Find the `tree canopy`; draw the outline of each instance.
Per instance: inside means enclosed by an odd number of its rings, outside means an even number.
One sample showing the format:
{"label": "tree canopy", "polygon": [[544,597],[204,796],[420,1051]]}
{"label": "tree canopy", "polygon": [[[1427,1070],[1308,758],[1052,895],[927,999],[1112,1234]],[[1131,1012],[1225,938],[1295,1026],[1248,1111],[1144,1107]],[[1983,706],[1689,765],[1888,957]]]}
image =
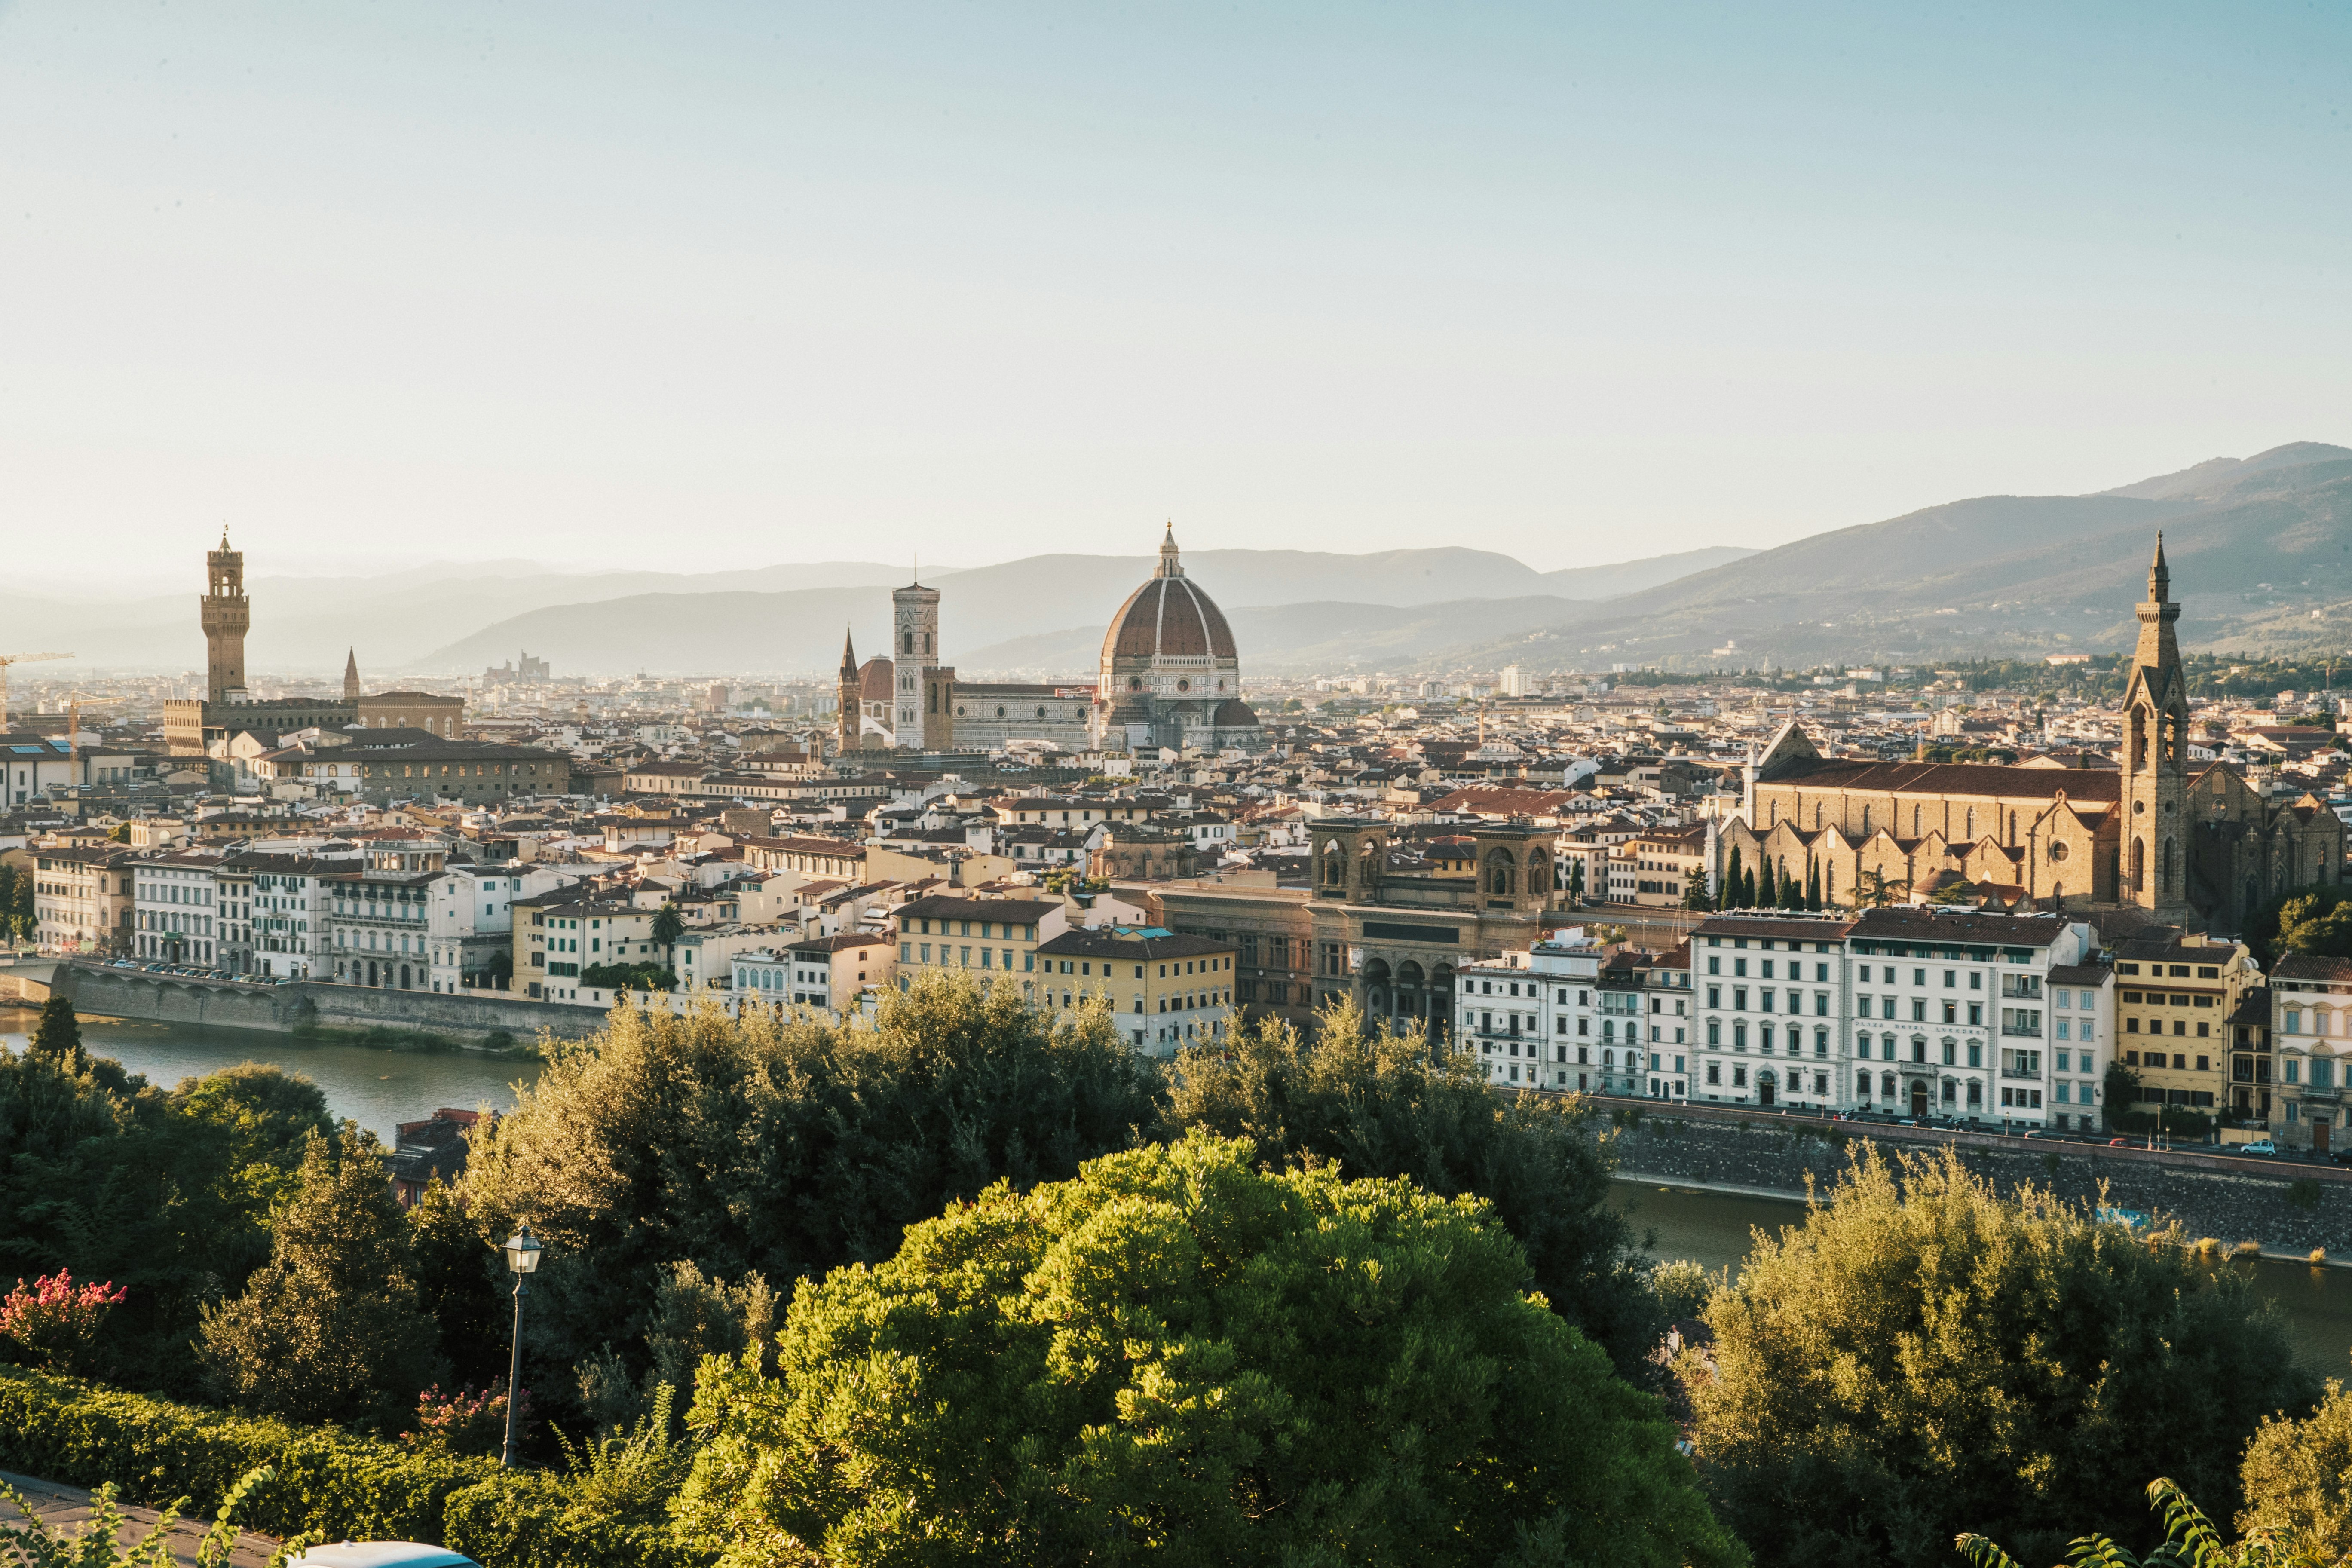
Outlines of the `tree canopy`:
{"label": "tree canopy", "polygon": [[772,1378],[751,1359],[706,1363],[692,1424],[709,1435],[681,1500],[682,1516],[736,1568],[823,1560],[844,1564],[1120,1563],[1709,1565],[1742,1562],[1739,1547],[1713,1521],[1655,1401],[1614,1376],[1601,1351],[1528,1294],[1526,1256],[1480,1202],[1436,1197],[1401,1179],[1345,1180],[1333,1168],[1260,1172],[1254,1143],[1193,1132],[1180,1143],[1112,1153],[1024,1194],[1004,1183],[909,1231],[894,1258],[839,1270],[793,1299]]}
{"label": "tree canopy", "polygon": [[2153,1474],[2177,1477],[2191,1495],[2235,1506],[2234,1461],[2263,1415],[2308,1395],[2274,1312],[2234,1273],[2210,1277],[2183,1248],[2153,1246],[2039,1191],[2004,1199],[1945,1151],[1938,1158],[1904,1156],[1898,1172],[1869,1147],[1799,1227],[1757,1239],[1739,1280],[1711,1298],[1712,1363],[1683,1358],[1703,1471],[1725,1519],[1766,1564],[1945,1563],[1958,1531],[1977,1530],[2048,1562],[2085,1528],[2136,1534],[2144,1522],[2142,1489]]}
{"label": "tree canopy", "polygon": [[538,1080],[473,1152],[467,1184],[471,1211],[485,1235],[501,1235],[526,1218],[548,1246],[526,1321],[534,1361],[586,1366],[608,1345],[634,1358],[629,1378],[652,1369],[642,1342],[652,1323],[656,1283],[680,1261],[712,1278],[739,1281],[757,1273],[782,1294],[796,1280],[851,1261],[878,1262],[897,1250],[903,1228],[1006,1178],[1020,1185],[1075,1175],[1083,1159],[1128,1145],[1160,1121],[1160,1079],[1098,1009],[1059,1026],[1011,993],[941,977],[885,998],[875,1027],[707,1009],[684,1016],[619,1009],[594,1037],[559,1047]]}
{"label": "tree canopy", "polygon": [[1487,1200],[1528,1257],[1537,1290],[1604,1347],[1628,1375],[1639,1374],[1662,1327],[1631,1229],[1608,1201],[1612,1166],[1608,1136],[1595,1137],[1585,1102],[1528,1095],[1498,1099],[1473,1051],[1433,1047],[1423,1035],[1371,1026],[1355,1007],[1343,1005],[1325,1013],[1311,1042],[1281,1019],[1265,1019],[1235,1029],[1221,1047],[1187,1050],[1179,1059],[1171,1114],[1175,1124],[1249,1140],[1259,1159],[1277,1165],[1307,1160],[1336,1163],[1350,1176],[1402,1176],[1444,1197],[1474,1194]]}

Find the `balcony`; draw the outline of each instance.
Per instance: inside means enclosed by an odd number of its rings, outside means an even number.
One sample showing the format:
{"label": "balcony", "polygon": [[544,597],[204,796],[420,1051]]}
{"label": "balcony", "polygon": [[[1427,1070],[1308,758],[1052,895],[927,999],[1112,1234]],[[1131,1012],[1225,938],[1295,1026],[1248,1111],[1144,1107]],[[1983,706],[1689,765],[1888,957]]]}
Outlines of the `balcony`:
{"label": "balcony", "polygon": [[2038,1069],[2028,1070],[2004,1068],[2000,1071],[2000,1077],[2006,1080],[2018,1080],[2038,1082],[2042,1080],[2044,1075]]}
{"label": "balcony", "polygon": [[2300,1089],[2300,1097],[2305,1102],[2340,1103],[2344,1094],[2343,1087],[2333,1085],[2326,1086],[2306,1085]]}

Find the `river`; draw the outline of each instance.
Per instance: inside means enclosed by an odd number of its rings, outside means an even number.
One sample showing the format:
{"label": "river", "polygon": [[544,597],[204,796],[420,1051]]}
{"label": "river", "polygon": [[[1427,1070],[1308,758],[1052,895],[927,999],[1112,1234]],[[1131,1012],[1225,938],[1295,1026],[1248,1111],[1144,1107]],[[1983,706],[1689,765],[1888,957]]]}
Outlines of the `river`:
{"label": "river", "polygon": [[[248,1061],[268,1064],[308,1079],[321,1089],[332,1116],[355,1121],[391,1143],[399,1122],[427,1119],[436,1108],[511,1110],[516,1081],[535,1081],[540,1062],[470,1052],[422,1052],[307,1042],[277,1033],[85,1018],[79,1023],[84,1044],[95,1055],[110,1058],[160,1087],[173,1088],[183,1079]],[[0,1041],[15,1051],[23,1049],[37,1015],[26,1009],[0,1008]]]}
{"label": "river", "polygon": [[[1801,1201],[1736,1194],[1622,1181],[1616,1184],[1616,1202],[1639,1233],[1654,1233],[1650,1253],[1659,1259],[1690,1259],[1713,1273],[1729,1268],[1735,1278],[1749,1248],[1753,1228],[1773,1233],[1802,1220]],[[2344,1377],[2352,1373],[2352,1271],[2271,1259],[2223,1265],[2251,1270],[2257,1288],[2280,1306],[2297,1360],[2324,1376]]]}

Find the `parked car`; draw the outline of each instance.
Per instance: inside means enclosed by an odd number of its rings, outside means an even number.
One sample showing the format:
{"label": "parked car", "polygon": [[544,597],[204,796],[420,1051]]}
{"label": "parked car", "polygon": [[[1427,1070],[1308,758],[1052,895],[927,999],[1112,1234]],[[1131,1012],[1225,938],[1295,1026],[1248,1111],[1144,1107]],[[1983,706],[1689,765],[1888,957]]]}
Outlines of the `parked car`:
{"label": "parked car", "polygon": [[2238,1146],[2235,1152],[2246,1156],[2274,1156],[2279,1152],[2273,1140],[2264,1138]]}
{"label": "parked car", "polygon": [[2130,1147],[2130,1140],[2121,1137],[2116,1137],[2109,1140],[2107,1146],[2114,1147]]}
{"label": "parked car", "polygon": [[415,1542],[346,1542],[310,1548],[288,1560],[287,1568],[480,1568],[475,1561],[440,1547]]}

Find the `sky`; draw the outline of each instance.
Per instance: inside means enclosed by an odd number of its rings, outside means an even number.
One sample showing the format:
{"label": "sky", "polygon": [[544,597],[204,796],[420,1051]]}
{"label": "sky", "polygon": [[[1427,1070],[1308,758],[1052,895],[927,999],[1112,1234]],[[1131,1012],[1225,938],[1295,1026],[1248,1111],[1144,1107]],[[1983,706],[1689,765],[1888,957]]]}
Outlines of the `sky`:
{"label": "sky", "polygon": [[1719,544],[1764,546],[1973,494],[2084,492],[2296,439],[2352,442],[2352,8],[2338,5],[694,5],[0,0],[0,537],[19,584],[201,575],[200,555],[226,525],[257,573],[512,557],[584,570],[859,559],[976,564],[1048,551],[1144,553],[1169,518],[1188,547],[1493,548],[1545,569]]}

